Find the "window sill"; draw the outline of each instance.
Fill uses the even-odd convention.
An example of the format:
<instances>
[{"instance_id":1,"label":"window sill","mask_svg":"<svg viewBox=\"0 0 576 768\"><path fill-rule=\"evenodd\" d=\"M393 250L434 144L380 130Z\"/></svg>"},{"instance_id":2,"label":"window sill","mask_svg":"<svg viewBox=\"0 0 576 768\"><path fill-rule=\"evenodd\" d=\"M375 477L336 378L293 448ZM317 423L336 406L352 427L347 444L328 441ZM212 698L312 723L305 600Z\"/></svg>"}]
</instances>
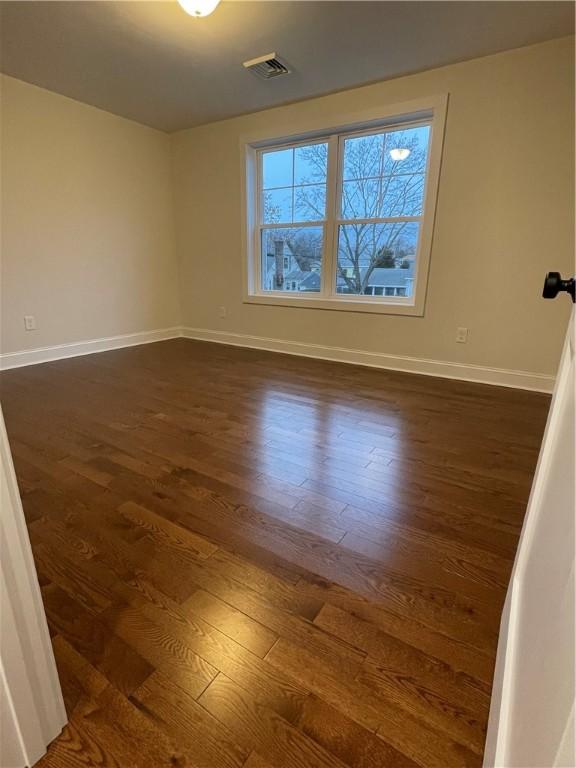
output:
<instances>
[{"instance_id":1,"label":"window sill","mask_svg":"<svg viewBox=\"0 0 576 768\"><path fill-rule=\"evenodd\" d=\"M405 300L389 301L381 301L359 300L352 298L331 299L318 297L298 297L291 295L286 296L275 294L268 295L264 294L246 294L244 298L244 303L277 306L354 312L376 314L385 314L411 316L424 316L424 307Z\"/></svg>"}]
</instances>

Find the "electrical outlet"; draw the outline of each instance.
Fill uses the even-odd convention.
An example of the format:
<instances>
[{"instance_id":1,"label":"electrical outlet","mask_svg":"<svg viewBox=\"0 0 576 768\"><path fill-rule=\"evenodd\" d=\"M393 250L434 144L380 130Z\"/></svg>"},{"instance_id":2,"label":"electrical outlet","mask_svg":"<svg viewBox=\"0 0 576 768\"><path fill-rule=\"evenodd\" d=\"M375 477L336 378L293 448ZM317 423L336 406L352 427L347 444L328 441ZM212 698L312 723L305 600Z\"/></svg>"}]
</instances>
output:
<instances>
[{"instance_id":1,"label":"electrical outlet","mask_svg":"<svg viewBox=\"0 0 576 768\"><path fill-rule=\"evenodd\" d=\"M458 327L457 329L456 338L456 342L459 343L465 343L467 342L468 334L468 328L464 327Z\"/></svg>"},{"instance_id":2,"label":"electrical outlet","mask_svg":"<svg viewBox=\"0 0 576 768\"><path fill-rule=\"evenodd\" d=\"M24 316L24 322L25 330L28 331L32 331L37 329L35 316Z\"/></svg>"},{"instance_id":3,"label":"electrical outlet","mask_svg":"<svg viewBox=\"0 0 576 768\"><path fill-rule=\"evenodd\" d=\"M219 317L221 318L225 318L227 315L227 308L224 306L220 306L219 309Z\"/></svg>"}]
</instances>

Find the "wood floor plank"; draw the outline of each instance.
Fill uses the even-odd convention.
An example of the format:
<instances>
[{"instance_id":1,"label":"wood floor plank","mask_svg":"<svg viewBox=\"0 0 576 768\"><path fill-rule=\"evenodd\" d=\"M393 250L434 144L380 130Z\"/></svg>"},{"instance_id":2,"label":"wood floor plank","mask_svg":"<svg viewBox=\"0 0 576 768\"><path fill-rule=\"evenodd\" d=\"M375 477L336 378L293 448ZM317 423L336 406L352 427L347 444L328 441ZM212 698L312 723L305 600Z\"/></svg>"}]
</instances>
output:
<instances>
[{"instance_id":1,"label":"wood floor plank","mask_svg":"<svg viewBox=\"0 0 576 768\"><path fill-rule=\"evenodd\" d=\"M97 582L93 579L91 574L83 570L70 567L70 562L65 560L55 548L41 542L35 546L35 561L38 572L50 582L53 582L89 612L97 614L112 604L107 590L100 588Z\"/></svg>"},{"instance_id":2,"label":"wood floor plank","mask_svg":"<svg viewBox=\"0 0 576 768\"><path fill-rule=\"evenodd\" d=\"M102 618L119 636L139 650L143 656L153 659L156 667L181 686L191 690L189 679L181 674L184 661L189 661L198 677L198 671L207 668L208 672L202 682L210 683L218 671L222 671L240 684L255 692L275 709L289 717L299 709L308 692L285 675L200 619L170 615L150 603L137 608L112 608L103 613ZM194 696L199 694L194 688Z\"/></svg>"},{"instance_id":3,"label":"wood floor plank","mask_svg":"<svg viewBox=\"0 0 576 768\"><path fill-rule=\"evenodd\" d=\"M400 674L422 682L452 703L461 703L472 710L486 713L489 704L490 686L477 679L469 672L461 672L455 664L451 666L432 655L387 633L372 622L365 621L327 602L316 618L315 623L334 635L342 638L364 650L368 656L357 678L361 678L367 664L378 663L385 665L390 664Z\"/></svg>"},{"instance_id":4,"label":"wood floor plank","mask_svg":"<svg viewBox=\"0 0 576 768\"><path fill-rule=\"evenodd\" d=\"M319 630L318 626L300 616L295 616L289 611L279 609L253 591L230 580L223 579L216 573L207 571L204 579L200 573L197 578L211 595L216 595L223 601L244 614L252 617L275 634L276 638L280 636L300 642L306 647L313 648L321 655L327 655L338 659L341 664L357 669L364 659L364 654L346 641L339 640L337 636ZM196 596L194 595L182 605L184 612L189 615L197 615L195 608Z\"/></svg>"},{"instance_id":5,"label":"wood floor plank","mask_svg":"<svg viewBox=\"0 0 576 768\"><path fill-rule=\"evenodd\" d=\"M50 585L42 589L43 599L49 621L52 626L120 691L128 695L134 690L154 671L154 667L97 618L91 615L57 586Z\"/></svg>"},{"instance_id":6,"label":"wood floor plank","mask_svg":"<svg viewBox=\"0 0 576 768\"><path fill-rule=\"evenodd\" d=\"M344 763L355 768L380 768L385 765L394 768L415 768L416 764L407 757L393 748L382 739L364 728L316 696L311 696L306 702L297 725L305 734L319 743L328 751L335 755Z\"/></svg>"},{"instance_id":7,"label":"wood floor plank","mask_svg":"<svg viewBox=\"0 0 576 768\"><path fill-rule=\"evenodd\" d=\"M350 768L478 768L482 761L500 614L516 549L550 399L546 395L178 339L1 372L0 395L70 723L39 764L43 768L302 768L346 766Z\"/></svg>"},{"instance_id":8,"label":"wood floor plank","mask_svg":"<svg viewBox=\"0 0 576 768\"><path fill-rule=\"evenodd\" d=\"M479 766L481 749L474 751L467 745L463 745L423 721L391 699L345 675L328 660L320 659L302 648L280 639L268 654L267 659L285 673L306 684L314 694L363 727L381 735L390 746L424 767L454 765Z\"/></svg>"},{"instance_id":9,"label":"wood floor plank","mask_svg":"<svg viewBox=\"0 0 576 768\"><path fill-rule=\"evenodd\" d=\"M97 698L109 684L105 676L89 663L85 657L77 651L60 635L56 635L52 642L53 648L67 713L71 718L79 702L85 697L92 699Z\"/></svg>"},{"instance_id":10,"label":"wood floor plank","mask_svg":"<svg viewBox=\"0 0 576 768\"><path fill-rule=\"evenodd\" d=\"M175 766L179 768L195 768L198 764L192 749L187 749L181 742L174 739L112 687L108 687L93 701L89 701L75 713L74 721L82 723L84 729L93 737L105 737L107 746L117 757L120 765L124 768L167 768Z\"/></svg>"},{"instance_id":11,"label":"wood floor plank","mask_svg":"<svg viewBox=\"0 0 576 768\"><path fill-rule=\"evenodd\" d=\"M371 626L370 633L382 631L421 650L434 659L441 659L454 669L466 671L479 680L491 684L494 665L494 655L489 652L483 652L455 638L448 633L432 629L419 621L417 616L407 617L394 612L340 585L316 578L301 579L297 587L306 595L315 596L342 610L351 617L350 632L354 633L358 624ZM364 635L364 630L359 631Z\"/></svg>"},{"instance_id":12,"label":"wood floor plank","mask_svg":"<svg viewBox=\"0 0 576 768\"><path fill-rule=\"evenodd\" d=\"M94 736L90 733L81 720L74 719L67 724L59 737L49 745L47 754L36 763L35 768L129 768L123 765L111 750L108 735L103 731Z\"/></svg>"},{"instance_id":13,"label":"wood floor plank","mask_svg":"<svg viewBox=\"0 0 576 768\"><path fill-rule=\"evenodd\" d=\"M199 703L234 732L237 740L249 749L257 746L263 757L279 768L343 768L344 764L333 754L328 753L315 741L306 737L300 730L292 726L274 711L261 704L248 692L221 674L206 690L199 699Z\"/></svg>"},{"instance_id":14,"label":"wood floor plank","mask_svg":"<svg viewBox=\"0 0 576 768\"><path fill-rule=\"evenodd\" d=\"M278 638L276 633L246 614L206 591L199 589L185 602L185 608L222 632L256 655L264 657Z\"/></svg>"},{"instance_id":15,"label":"wood floor plank","mask_svg":"<svg viewBox=\"0 0 576 768\"><path fill-rule=\"evenodd\" d=\"M80 733L89 744L105 744L105 749L94 756L97 764L109 765L107 761L98 762L103 755L115 765L142 768L164 765L196 765L196 760L183 759L173 744L168 743L161 730L157 730L152 722L146 719L109 685L108 681L59 635L54 641L54 649L60 677L62 681L70 722L66 729L71 734ZM69 707L71 691L75 694L74 707ZM67 744L66 758L70 757L69 753L74 742ZM51 764L51 760L47 759L45 764ZM80 760L84 757L80 752ZM43 760L39 765L45 765Z\"/></svg>"},{"instance_id":16,"label":"wood floor plank","mask_svg":"<svg viewBox=\"0 0 576 768\"><path fill-rule=\"evenodd\" d=\"M449 591L473 600L476 609L489 617L496 616L498 620L505 595L505 586L501 584L498 576L487 569L450 556L446 552L435 555L433 548L419 546L417 541L407 542L400 537L395 537L390 534L386 537L367 537L348 532L341 541L342 547L384 564L391 570L400 574L406 574L428 585Z\"/></svg>"},{"instance_id":17,"label":"wood floor plank","mask_svg":"<svg viewBox=\"0 0 576 768\"><path fill-rule=\"evenodd\" d=\"M113 607L102 614L101 620L129 646L133 647L138 654L149 662L153 669L160 669L168 676L174 679L194 696L198 696L218 674L218 669L197 653L187 644L181 642L163 626L148 619L143 609Z\"/></svg>"},{"instance_id":18,"label":"wood floor plank","mask_svg":"<svg viewBox=\"0 0 576 768\"><path fill-rule=\"evenodd\" d=\"M247 751L240 746L231 732L220 722L215 719L185 690L158 672L145 681L130 697L130 701L153 718L156 725L167 731L179 743L185 745L194 752L197 765L201 768L239 768L244 765L247 758Z\"/></svg>"},{"instance_id":19,"label":"wood floor plank","mask_svg":"<svg viewBox=\"0 0 576 768\"><path fill-rule=\"evenodd\" d=\"M252 752L247 760L244 764L244 768L272 768L271 764L266 761L256 752Z\"/></svg>"},{"instance_id":20,"label":"wood floor plank","mask_svg":"<svg viewBox=\"0 0 576 768\"><path fill-rule=\"evenodd\" d=\"M311 620L316 616L323 604L321 600L303 595L301 591L294 588L294 584L291 579L288 581L245 559L232 552L221 549L211 556L209 565L215 569L220 577L231 579L262 595L266 601L277 607Z\"/></svg>"}]
</instances>

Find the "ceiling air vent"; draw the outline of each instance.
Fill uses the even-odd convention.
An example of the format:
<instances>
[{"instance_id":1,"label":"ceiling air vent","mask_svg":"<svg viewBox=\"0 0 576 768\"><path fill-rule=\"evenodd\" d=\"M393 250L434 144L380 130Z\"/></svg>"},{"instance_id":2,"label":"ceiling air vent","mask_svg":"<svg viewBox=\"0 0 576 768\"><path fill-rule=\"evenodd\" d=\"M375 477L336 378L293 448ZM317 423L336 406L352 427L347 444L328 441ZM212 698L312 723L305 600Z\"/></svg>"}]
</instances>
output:
<instances>
[{"instance_id":1,"label":"ceiling air vent","mask_svg":"<svg viewBox=\"0 0 576 768\"><path fill-rule=\"evenodd\" d=\"M248 70L261 79L268 80L283 75L289 74L290 70L275 53L271 53L253 59L248 61L243 62L243 66Z\"/></svg>"}]
</instances>

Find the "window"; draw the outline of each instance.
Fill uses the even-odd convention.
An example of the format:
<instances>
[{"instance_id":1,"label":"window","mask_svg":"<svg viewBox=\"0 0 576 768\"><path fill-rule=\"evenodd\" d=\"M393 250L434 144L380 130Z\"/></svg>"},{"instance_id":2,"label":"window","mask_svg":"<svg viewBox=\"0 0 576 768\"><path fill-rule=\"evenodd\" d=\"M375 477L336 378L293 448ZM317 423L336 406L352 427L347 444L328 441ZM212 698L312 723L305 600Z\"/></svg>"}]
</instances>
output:
<instances>
[{"instance_id":1,"label":"window","mask_svg":"<svg viewBox=\"0 0 576 768\"><path fill-rule=\"evenodd\" d=\"M447 102L440 99L429 109L363 126L288 142L247 144L248 170L247 198L249 282L246 301L361 311L386 311L421 315L423 311L440 154L442 108Z\"/></svg>"},{"instance_id":2,"label":"window","mask_svg":"<svg viewBox=\"0 0 576 768\"><path fill-rule=\"evenodd\" d=\"M260 267L261 286L273 285L272 291L296 290L296 281L290 279L296 271L301 282L300 291L318 293L320 289L324 243L324 225L326 218L326 202L328 142L320 142L307 145L263 151L259 154ZM292 261L292 272L288 272L289 261Z\"/></svg>"}]
</instances>

